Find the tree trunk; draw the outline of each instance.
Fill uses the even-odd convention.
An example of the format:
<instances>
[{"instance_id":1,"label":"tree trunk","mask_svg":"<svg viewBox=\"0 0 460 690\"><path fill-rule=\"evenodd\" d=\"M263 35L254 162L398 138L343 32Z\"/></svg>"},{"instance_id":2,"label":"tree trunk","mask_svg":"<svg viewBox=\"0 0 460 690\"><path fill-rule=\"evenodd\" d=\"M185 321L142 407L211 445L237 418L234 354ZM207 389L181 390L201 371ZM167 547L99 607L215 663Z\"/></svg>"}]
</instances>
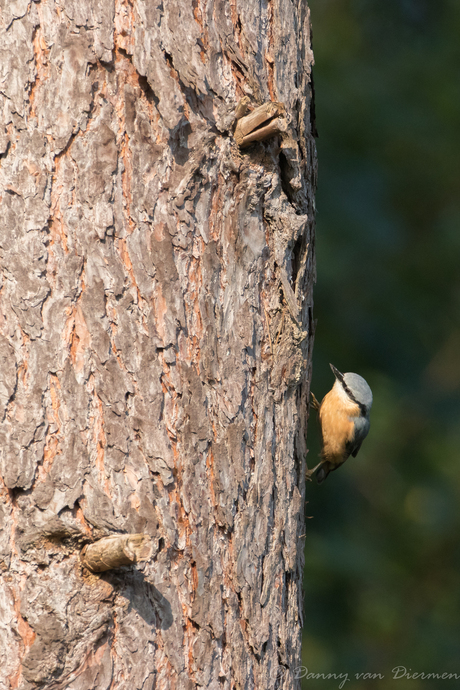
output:
<instances>
[{"instance_id":1,"label":"tree trunk","mask_svg":"<svg viewBox=\"0 0 460 690\"><path fill-rule=\"evenodd\" d=\"M300 656L305 441L312 341L313 225L316 164L313 134L309 10L304 0L224 2L201 0L1 0L0 160L1 176L0 405L1 409L0 658L0 687L85 690L171 688L292 688ZM118 533L153 544L150 560L121 566L98 573L85 568L80 553L90 543ZM236 115L249 112L251 119L234 121ZM268 117L254 132L253 121ZM116 541L122 551L131 539ZM251 114L270 100L276 104Z\"/></svg>"}]
</instances>

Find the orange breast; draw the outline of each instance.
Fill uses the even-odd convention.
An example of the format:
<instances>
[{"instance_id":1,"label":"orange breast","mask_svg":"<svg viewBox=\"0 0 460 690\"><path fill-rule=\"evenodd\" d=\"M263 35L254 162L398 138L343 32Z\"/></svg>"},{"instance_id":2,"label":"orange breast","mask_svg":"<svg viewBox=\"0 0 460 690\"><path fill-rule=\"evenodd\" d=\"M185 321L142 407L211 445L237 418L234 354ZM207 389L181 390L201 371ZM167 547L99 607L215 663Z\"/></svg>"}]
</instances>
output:
<instances>
[{"instance_id":1,"label":"orange breast","mask_svg":"<svg viewBox=\"0 0 460 690\"><path fill-rule=\"evenodd\" d=\"M322 458L334 464L340 464L346 460L349 454L346 450L346 443L352 440L354 433L354 424L352 418L359 415L359 406L351 401L347 401L338 395L333 388L324 398L321 405L319 414L323 441Z\"/></svg>"}]
</instances>

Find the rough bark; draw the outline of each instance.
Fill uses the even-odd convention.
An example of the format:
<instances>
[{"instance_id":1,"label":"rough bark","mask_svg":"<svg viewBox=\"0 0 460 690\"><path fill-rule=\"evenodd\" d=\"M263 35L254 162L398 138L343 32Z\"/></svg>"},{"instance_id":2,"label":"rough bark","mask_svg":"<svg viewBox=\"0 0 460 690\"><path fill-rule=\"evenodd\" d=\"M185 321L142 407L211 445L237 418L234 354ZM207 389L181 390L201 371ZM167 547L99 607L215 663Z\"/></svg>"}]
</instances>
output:
<instances>
[{"instance_id":1,"label":"rough bark","mask_svg":"<svg viewBox=\"0 0 460 690\"><path fill-rule=\"evenodd\" d=\"M0 0L0 193L1 197L0 384L0 569L0 686L7 688L136 689L163 688L292 688L300 660L302 547L306 420L312 340L313 227L316 163L313 133L309 12L304 0L239 1L186 0ZM111 534L145 533L151 537L155 556L146 563L93 575L81 565L80 552L85 545ZM287 131L240 150L233 136L235 108L244 95L252 108L273 100L284 105Z\"/></svg>"}]
</instances>

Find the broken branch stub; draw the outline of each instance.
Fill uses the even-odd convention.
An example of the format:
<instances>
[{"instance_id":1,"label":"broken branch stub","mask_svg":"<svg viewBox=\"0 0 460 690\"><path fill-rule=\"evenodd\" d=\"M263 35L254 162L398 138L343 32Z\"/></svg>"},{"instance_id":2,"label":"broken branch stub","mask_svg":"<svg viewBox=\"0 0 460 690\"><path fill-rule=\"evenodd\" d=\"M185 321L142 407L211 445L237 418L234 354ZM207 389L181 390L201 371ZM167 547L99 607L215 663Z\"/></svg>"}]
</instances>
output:
<instances>
[{"instance_id":1,"label":"broken branch stub","mask_svg":"<svg viewBox=\"0 0 460 690\"><path fill-rule=\"evenodd\" d=\"M283 133L287 131L287 123L284 116L285 112L284 106L282 103L270 101L256 108L250 113L238 119L234 135L236 141L240 148L244 148L255 141L261 141L269 138L279 133Z\"/></svg>"},{"instance_id":2,"label":"broken branch stub","mask_svg":"<svg viewBox=\"0 0 460 690\"><path fill-rule=\"evenodd\" d=\"M240 145L240 148L244 148L256 141L262 141L271 138L277 134L281 134L287 132L287 124L285 118L280 117L270 121L266 126L257 129L244 137L243 141Z\"/></svg>"},{"instance_id":3,"label":"broken branch stub","mask_svg":"<svg viewBox=\"0 0 460 690\"><path fill-rule=\"evenodd\" d=\"M250 107L250 100L248 96L244 96L244 97L240 99L235 110L234 117L236 121L240 119L245 116L248 112Z\"/></svg>"},{"instance_id":4,"label":"broken branch stub","mask_svg":"<svg viewBox=\"0 0 460 690\"><path fill-rule=\"evenodd\" d=\"M153 550L151 538L147 534L137 533L136 534L120 535L114 535L106 537L86 546L82 551L80 556L82 564L92 572L101 572L147 560L151 557Z\"/></svg>"}]
</instances>

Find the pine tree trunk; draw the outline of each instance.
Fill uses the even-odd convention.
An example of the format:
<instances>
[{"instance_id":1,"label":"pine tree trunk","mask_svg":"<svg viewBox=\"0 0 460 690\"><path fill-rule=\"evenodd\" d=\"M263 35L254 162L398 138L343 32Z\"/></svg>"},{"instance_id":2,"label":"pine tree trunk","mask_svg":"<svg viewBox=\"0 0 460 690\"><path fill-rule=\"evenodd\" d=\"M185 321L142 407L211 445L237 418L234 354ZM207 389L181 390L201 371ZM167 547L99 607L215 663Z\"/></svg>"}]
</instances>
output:
<instances>
[{"instance_id":1,"label":"pine tree trunk","mask_svg":"<svg viewBox=\"0 0 460 690\"><path fill-rule=\"evenodd\" d=\"M87 690L171 688L293 688L300 655L305 441L312 341L313 228L316 163L313 133L309 12L305 1L119 0L2 0L0 44L1 259L0 322L1 491L0 506L0 687ZM261 142L237 145L235 110L243 97L237 115L271 101L282 103ZM103 542L93 550L100 562L105 542L116 546L104 572L92 572L80 558L84 547L117 533L124 539ZM142 533L151 539L150 560L130 565L126 544L142 544Z\"/></svg>"}]
</instances>

